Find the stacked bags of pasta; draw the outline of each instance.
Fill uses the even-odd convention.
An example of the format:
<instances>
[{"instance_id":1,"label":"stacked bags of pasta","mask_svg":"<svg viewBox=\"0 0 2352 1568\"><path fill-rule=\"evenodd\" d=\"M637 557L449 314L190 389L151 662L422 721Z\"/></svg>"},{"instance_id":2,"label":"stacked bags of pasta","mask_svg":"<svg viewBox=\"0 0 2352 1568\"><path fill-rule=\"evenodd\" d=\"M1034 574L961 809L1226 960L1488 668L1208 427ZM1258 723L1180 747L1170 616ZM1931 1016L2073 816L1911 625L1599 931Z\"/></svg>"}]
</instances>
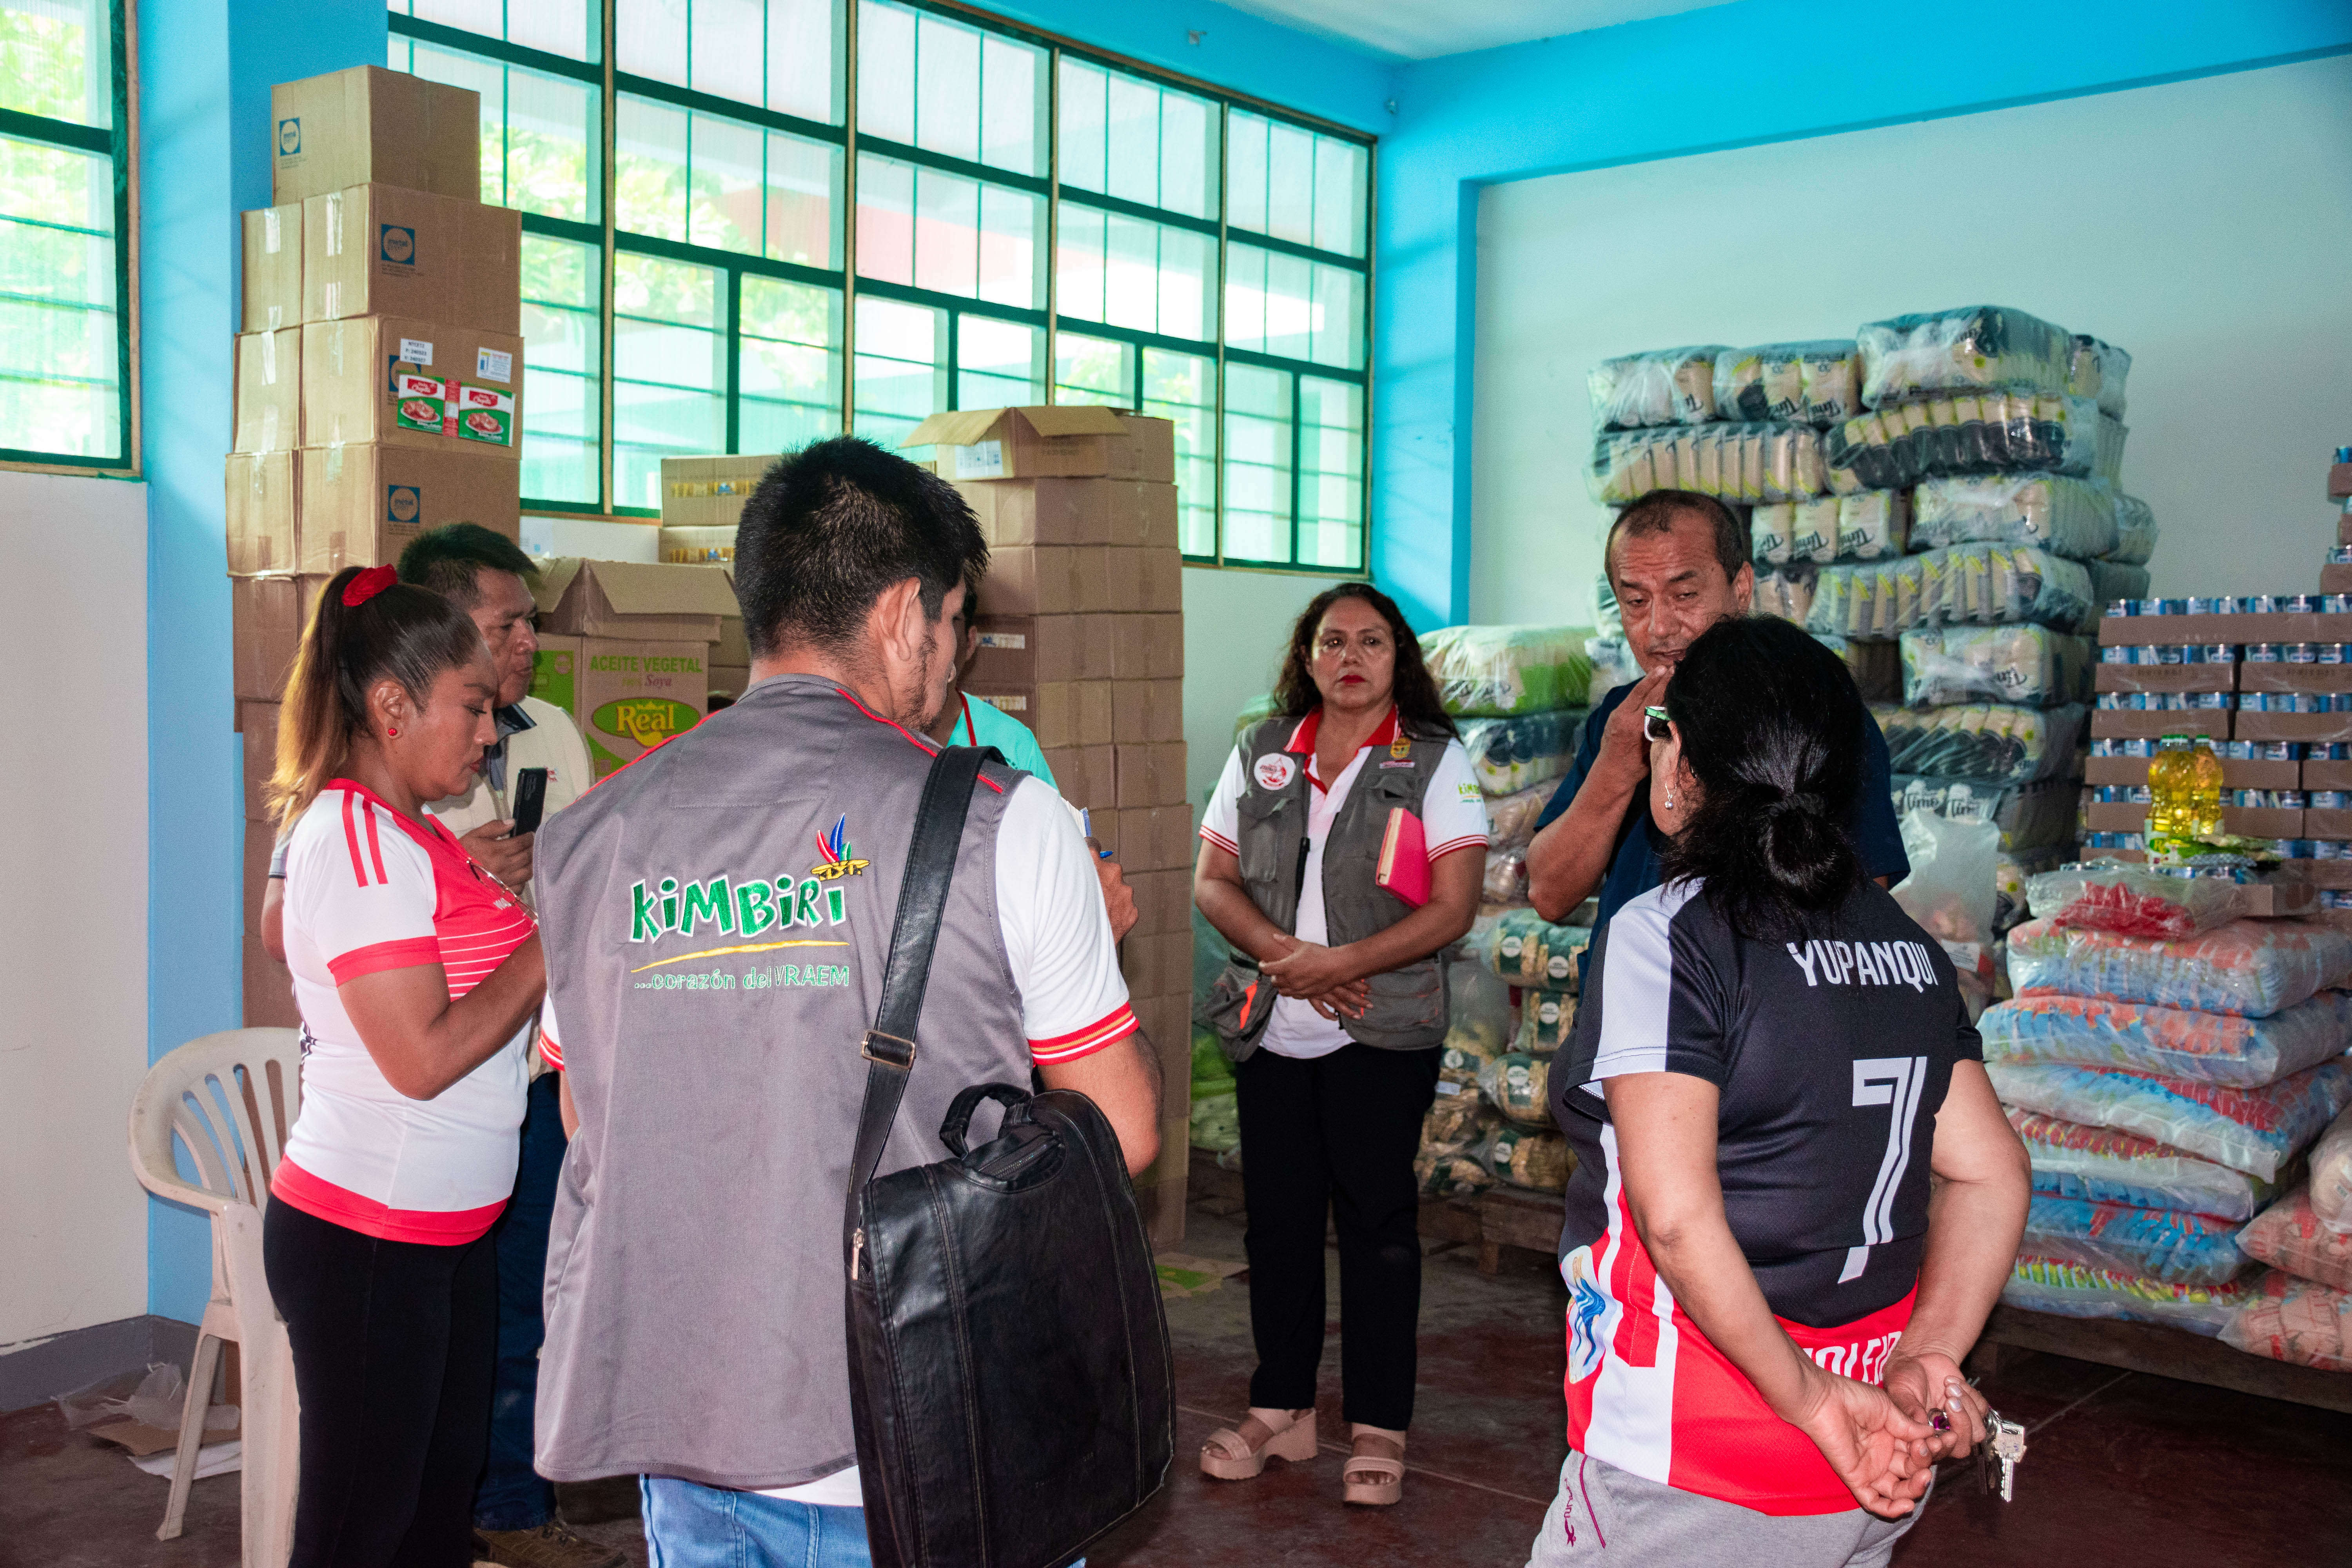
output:
<instances>
[{"instance_id":1,"label":"stacked bags of pasta","mask_svg":"<svg viewBox=\"0 0 2352 1568\"><path fill-rule=\"evenodd\" d=\"M2015 1306L2067 1315L2165 1322L2207 1335L2224 1334L2273 1289L2241 1235L2276 1201L2294 1162L2352 1100L2352 996L2333 988L2352 980L2352 937L2326 925L2243 918L2231 884L2170 878L2133 866L2073 866L2027 880L2033 920L2009 934L2009 967L2017 997L1990 1008L1979 1022L1989 1075L2032 1157L2034 1192L2021 1254L2003 1299Z\"/></svg>"}]
</instances>

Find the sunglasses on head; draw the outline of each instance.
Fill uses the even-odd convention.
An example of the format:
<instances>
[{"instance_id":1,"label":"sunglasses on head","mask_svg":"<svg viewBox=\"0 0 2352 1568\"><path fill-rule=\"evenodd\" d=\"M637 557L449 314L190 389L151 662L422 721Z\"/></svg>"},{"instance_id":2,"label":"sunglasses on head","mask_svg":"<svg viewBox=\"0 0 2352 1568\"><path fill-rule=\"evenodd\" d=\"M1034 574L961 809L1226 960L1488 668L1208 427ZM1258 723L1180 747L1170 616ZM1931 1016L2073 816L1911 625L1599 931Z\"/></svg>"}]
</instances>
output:
<instances>
[{"instance_id":1,"label":"sunglasses on head","mask_svg":"<svg viewBox=\"0 0 2352 1568\"><path fill-rule=\"evenodd\" d=\"M1664 742L1671 739L1670 716L1666 709L1660 706L1645 706L1643 726L1644 738L1651 742Z\"/></svg>"}]
</instances>

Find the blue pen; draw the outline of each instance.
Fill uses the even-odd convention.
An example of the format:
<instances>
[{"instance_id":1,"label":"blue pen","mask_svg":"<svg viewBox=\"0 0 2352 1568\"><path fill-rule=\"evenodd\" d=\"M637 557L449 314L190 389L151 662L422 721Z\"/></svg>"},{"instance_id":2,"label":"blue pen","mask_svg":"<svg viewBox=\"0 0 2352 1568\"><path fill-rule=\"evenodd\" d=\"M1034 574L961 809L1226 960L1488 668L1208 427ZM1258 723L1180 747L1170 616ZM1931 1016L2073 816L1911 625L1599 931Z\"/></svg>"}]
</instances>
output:
<instances>
[{"instance_id":1,"label":"blue pen","mask_svg":"<svg viewBox=\"0 0 2352 1568\"><path fill-rule=\"evenodd\" d=\"M1091 823L1090 808L1081 807L1082 835L1089 843L1095 842ZM1097 858L1107 859L1111 858L1111 852L1097 846Z\"/></svg>"}]
</instances>

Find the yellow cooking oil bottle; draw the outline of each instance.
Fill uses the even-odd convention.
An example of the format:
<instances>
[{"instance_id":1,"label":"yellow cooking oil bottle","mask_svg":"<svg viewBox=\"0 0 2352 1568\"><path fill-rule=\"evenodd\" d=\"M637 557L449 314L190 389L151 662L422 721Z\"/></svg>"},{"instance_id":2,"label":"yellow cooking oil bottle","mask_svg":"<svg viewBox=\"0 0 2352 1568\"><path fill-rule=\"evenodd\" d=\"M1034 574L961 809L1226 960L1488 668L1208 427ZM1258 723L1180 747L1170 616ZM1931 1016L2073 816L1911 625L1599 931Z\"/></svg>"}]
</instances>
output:
<instances>
[{"instance_id":1,"label":"yellow cooking oil bottle","mask_svg":"<svg viewBox=\"0 0 2352 1568\"><path fill-rule=\"evenodd\" d=\"M2196 737L2189 751L2189 786L2184 798L2186 818L2192 826L2189 830L2200 838L2210 838L2221 833L2223 767L2207 737Z\"/></svg>"},{"instance_id":2,"label":"yellow cooking oil bottle","mask_svg":"<svg viewBox=\"0 0 2352 1568\"><path fill-rule=\"evenodd\" d=\"M2185 796L2192 764L2187 735L2163 735L2148 770L2149 804L2146 832L2151 837L2191 832Z\"/></svg>"}]
</instances>

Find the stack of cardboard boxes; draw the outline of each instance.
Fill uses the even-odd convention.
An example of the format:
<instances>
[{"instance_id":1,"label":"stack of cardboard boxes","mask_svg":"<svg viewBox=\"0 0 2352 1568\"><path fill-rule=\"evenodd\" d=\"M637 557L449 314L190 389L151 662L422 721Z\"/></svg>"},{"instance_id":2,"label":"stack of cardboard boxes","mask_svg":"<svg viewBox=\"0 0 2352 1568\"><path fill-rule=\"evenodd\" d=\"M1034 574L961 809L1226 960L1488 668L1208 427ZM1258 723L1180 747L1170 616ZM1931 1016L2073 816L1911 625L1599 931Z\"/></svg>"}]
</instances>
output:
<instances>
[{"instance_id":1,"label":"stack of cardboard boxes","mask_svg":"<svg viewBox=\"0 0 2352 1568\"><path fill-rule=\"evenodd\" d=\"M258 912L273 836L263 791L274 766L278 701L309 610L326 577L348 566L390 563L420 531L463 520L519 538L523 369L517 212L479 204L479 94L364 66L272 89L272 206L243 215L242 328L234 343L232 449L226 470L227 569L233 580L236 726L244 739L247 813L245 999L247 1024L295 1023L286 973L258 944Z\"/></svg>"},{"instance_id":2,"label":"stack of cardboard boxes","mask_svg":"<svg viewBox=\"0 0 2352 1568\"><path fill-rule=\"evenodd\" d=\"M777 453L664 458L661 464L662 498L659 559L667 563L723 563L732 561L736 530L743 506L769 468L781 459Z\"/></svg>"},{"instance_id":3,"label":"stack of cardboard boxes","mask_svg":"<svg viewBox=\"0 0 2352 1568\"><path fill-rule=\"evenodd\" d=\"M1162 1060L1164 1122L1160 1162L1139 1181L1155 1241L1181 1238L1189 1135L1193 820L1185 798L1182 607L1171 422L1096 406L1045 406L963 411L932 416L907 437L907 446L934 447L937 471L955 484L975 511L992 554L976 619L981 648L963 689L1018 718L1034 731L1065 799L1088 811L1096 837L1121 863L1140 918L1120 950L1135 1012Z\"/></svg>"},{"instance_id":4,"label":"stack of cardboard boxes","mask_svg":"<svg viewBox=\"0 0 2352 1568\"><path fill-rule=\"evenodd\" d=\"M740 638L740 619L731 585L718 567L547 557L538 562L539 645L531 694L565 710L578 725L600 780L672 736L691 728L706 715L714 648L730 622Z\"/></svg>"}]
</instances>

